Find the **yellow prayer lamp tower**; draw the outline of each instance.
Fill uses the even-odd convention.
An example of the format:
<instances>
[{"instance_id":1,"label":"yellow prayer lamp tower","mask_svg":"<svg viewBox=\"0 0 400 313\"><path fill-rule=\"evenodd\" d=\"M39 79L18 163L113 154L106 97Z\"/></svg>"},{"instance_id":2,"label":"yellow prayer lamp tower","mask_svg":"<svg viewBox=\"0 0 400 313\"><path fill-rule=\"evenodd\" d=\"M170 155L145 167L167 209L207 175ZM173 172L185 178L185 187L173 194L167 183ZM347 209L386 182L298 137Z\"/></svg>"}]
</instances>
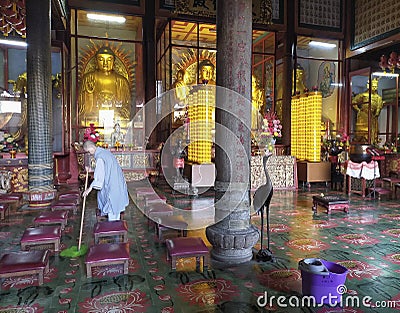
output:
<instances>
[{"instance_id":1,"label":"yellow prayer lamp tower","mask_svg":"<svg viewBox=\"0 0 400 313\"><path fill-rule=\"evenodd\" d=\"M291 154L300 160L306 160L310 162L320 162L320 145L321 139L320 130L320 126L322 114L322 93L317 91L313 91L299 96L294 96L292 99L291 124L292 128L291 132L291 143L292 145Z\"/></svg>"},{"instance_id":2,"label":"yellow prayer lamp tower","mask_svg":"<svg viewBox=\"0 0 400 313\"><path fill-rule=\"evenodd\" d=\"M317 91L313 91L308 94L307 102L307 106L306 133L306 159L311 162L319 162L321 158L320 155L321 144L320 128L322 113L322 93Z\"/></svg>"},{"instance_id":3,"label":"yellow prayer lamp tower","mask_svg":"<svg viewBox=\"0 0 400 313\"><path fill-rule=\"evenodd\" d=\"M291 118L291 154L294 156L298 157L299 151L299 145L298 141L299 131L299 107L300 97L295 95L292 99Z\"/></svg>"},{"instance_id":4,"label":"yellow prayer lamp tower","mask_svg":"<svg viewBox=\"0 0 400 313\"><path fill-rule=\"evenodd\" d=\"M199 86L189 95L188 108L189 126L190 140L191 142L188 147L188 160L192 162L201 164L204 163L211 163L211 153L213 141L212 134L214 127L215 92L215 88L207 86Z\"/></svg>"}]
</instances>

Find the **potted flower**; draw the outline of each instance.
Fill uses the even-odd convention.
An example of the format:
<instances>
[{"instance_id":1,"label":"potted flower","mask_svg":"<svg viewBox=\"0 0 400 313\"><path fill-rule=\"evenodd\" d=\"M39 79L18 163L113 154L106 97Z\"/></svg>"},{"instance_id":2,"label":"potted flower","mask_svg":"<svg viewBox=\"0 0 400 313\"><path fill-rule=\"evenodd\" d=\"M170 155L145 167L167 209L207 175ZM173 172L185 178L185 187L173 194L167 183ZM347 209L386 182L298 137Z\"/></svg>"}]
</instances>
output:
<instances>
[{"instance_id":1,"label":"potted flower","mask_svg":"<svg viewBox=\"0 0 400 313\"><path fill-rule=\"evenodd\" d=\"M16 154L19 150L19 146L17 142L16 143L16 138L12 135L10 133L6 132L3 136L3 140L0 143L0 148L2 152L9 152L11 157L11 158L15 158Z\"/></svg>"},{"instance_id":2,"label":"potted flower","mask_svg":"<svg viewBox=\"0 0 400 313\"><path fill-rule=\"evenodd\" d=\"M263 120L262 131L270 133L275 141L279 138L283 137L282 136L282 125L275 112L268 111L264 116Z\"/></svg>"},{"instance_id":3,"label":"potted flower","mask_svg":"<svg viewBox=\"0 0 400 313\"><path fill-rule=\"evenodd\" d=\"M260 150L264 150L271 153L274 151L274 147L277 139L282 137L282 126L279 119L277 117L276 113L271 112L267 112L264 117L262 125L260 130L256 132L254 138L256 143Z\"/></svg>"},{"instance_id":4,"label":"potted flower","mask_svg":"<svg viewBox=\"0 0 400 313\"><path fill-rule=\"evenodd\" d=\"M86 129L84 135L84 141L90 140L91 141L95 143L97 143L100 139L100 135L96 129L93 123L91 123L89 128Z\"/></svg>"}]
</instances>

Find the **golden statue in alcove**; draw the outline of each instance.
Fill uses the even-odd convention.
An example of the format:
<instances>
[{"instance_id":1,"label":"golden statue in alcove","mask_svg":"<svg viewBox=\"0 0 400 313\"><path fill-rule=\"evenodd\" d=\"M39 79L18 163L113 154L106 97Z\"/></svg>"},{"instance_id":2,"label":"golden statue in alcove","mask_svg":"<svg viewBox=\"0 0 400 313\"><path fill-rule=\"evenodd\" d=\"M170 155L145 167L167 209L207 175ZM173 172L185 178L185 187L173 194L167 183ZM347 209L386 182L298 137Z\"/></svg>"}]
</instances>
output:
<instances>
[{"instance_id":1,"label":"golden statue in alcove","mask_svg":"<svg viewBox=\"0 0 400 313\"><path fill-rule=\"evenodd\" d=\"M353 108L356 112L355 135L355 140L362 142L368 142L368 132L370 128L371 138L370 142L373 144L377 142L378 138L378 133L379 129L378 122L378 118L380 114L383 107L383 102L381 97L378 92L378 84L379 80L377 78L373 78L370 87L369 80L367 83L367 89L365 92L355 95L352 101ZM371 86L371 94L368 92ZM370 105L369 102L369 97L371 97L370 100Z\"/></svg>"},{"instance_id":2,"label":"golden statue in alcove","mask_svg":"<svg viewBox=\"0 0 400 313\"><path fill-rule=\"evenodd\" d=\"M96 47L87 53L82 59L80 72L79 101L79 117L83 125L99 121L99 112L105 110L113 110L114 114L113 119L115 122L123 120L130 120L132 100L131 94L133 73L132 66L124 55L116 48L106 44L100 47Z\"/></svg>"}]
</instances>

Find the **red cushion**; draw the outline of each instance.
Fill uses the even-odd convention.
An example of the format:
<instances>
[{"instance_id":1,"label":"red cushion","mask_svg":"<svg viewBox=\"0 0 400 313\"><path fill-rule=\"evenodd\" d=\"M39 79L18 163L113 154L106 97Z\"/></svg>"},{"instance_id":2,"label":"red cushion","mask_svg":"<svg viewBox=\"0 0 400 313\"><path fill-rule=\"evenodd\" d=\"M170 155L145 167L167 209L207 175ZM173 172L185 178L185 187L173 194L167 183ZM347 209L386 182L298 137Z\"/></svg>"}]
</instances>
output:
<instances>
[{"instance_id":1,"label":"red cushion","mask_svg":"<svg viewBox=\"0 0 400 313\"><path fill-rule=\"evenodd\" d=\"M182 220L182 218L174 216L161 216L155 219L155 220L159 225L160 226L168 228L182 230L186 230L188 226L188 223Z\"/></svg>"},{"instance_id":2,"label":"red cushion","mask_svg":"<svg viewBox=\"0 0 400 313\"><path fill-rule=\"evenodd\" d=\"M44 211L46 212L42 212L39 216L34 219L34 222L45 222L49 223L54 222L58 222L64 220L66 220L68 216L68 211Z\"/></svg>"},{"instance_id":3,"label":"red cushion","mask_svg":"<svg viewBox=\"0 0 400 313\"><path fill-rule=\"evenodd\" d=\"M23 235L21 239L21 242L37 242L43 240L49 240L59 238L61 237L61 230L60 226L39 226L41 227L32 228L28 228L25 230Z\"/></svg>"},{"instance_id":4,"label":"red cushion","mask_svg":"<svg viewBox=\"0 0 400 313\"><path fill-rule=\"evenodd\" d=\"M0 202L1 200L12 201L18 201L22 200L23 197L21 193L6 193L4 194L0 194Z\"/></svg>"},{"instance_id":5,"label":"red cushion","mask_svg":"<svg viewBox=\"0 0 400 313\"><path fill-rule=\"evenodd\" d=\"M60 204L69 205L78 205L79 203L79 199L77 198L69 198L67 199L63 199L55 200L57 201L53 202L53 205L62 205Z\"/></svg>"},{"instance_id":6,"label":"red cushion","mask_svg":"<svg viewBox=\"0 0 400 313\"><path fill-rule=\"evenodd\" d=\"M76 194L63 194L58 196L58 200L62 201L67 200L80 200L80 195Z\"/></svg>"},{"instance_id":7,"label":"red cushion","mask_svg":"<svg viewBox=\"0 0 400 313\"><path fill-rule=\"evenodd\" d=\"M58 202L51 205L52 210L53 209L75 209L77 208L77 204L73 203L62 202Z\"/></svg>"},{"instance_id":8,"label":"red cushion","mask_svg":"<svg viewBox=\"0 0 400 313\"><path fill-rule=\"evenodd\" d=\"M189 256L195 254L199 254L203 253L205 254L209 252L208 248L200 237L176 237L178 238L168 239L166 241L167 248L171 256Z\"/></svg>"},{"instance_id":9,"label":"red cushion","mask_svg":"<svg viewBox=\"0 0 400 313\"><path fill-rule=\"evenodd\" d=\"M126 221L118 220L120 221L105 221L96 223L94 228L94 232L95 234L100 233L109 233L116 232L126 231L128 230Z\"/></svg>"},{"instance_id":10,"label":"red cushion","mask_svg":"<svg viewBox=\"0 0 400 313\"><path fill-rule=\"evenodd\" d=\"M49 250L33 250L29 251L25 251L11 252L4 255L3 256L0 261L0 273L4 273L26 271L41 268L45 268L48 262L50 253L49 254Z\"/></svg>"},{"instance_id":11,"label":"red cushion","mask_svg":"<svg viewBox=\"0 0 400 313\"><path fill-rule=\"evenodd\" d=\"M157 202L149 205L147 209L148 212L168 212L173 211L173 206L168 204L164 202Z\"/></svg>"},{"instance_id":12,"label":"red cushion","mask_svg":"<svg viewBox=\"0 0 400 313\"><path fill-rule=\"evenodd\" d=\"M59 193L59 197L62 196L75 195L80 196L81 194L79 190L71 190L69 191L63 191Z\"/></svg>"},{"instance_id":13,"label":"red cushion","mask_svg":"<svg viewBox=\"0 0 400 313\"><path fill-rule=\"evenodd\" d=\"M130 256L129 251L129 244L125 243L107 243L105 244L98 244L91 247L86 257L85 263L107 262L114 261L124 261L129 260Z\"/></svg>"}]
</instances>

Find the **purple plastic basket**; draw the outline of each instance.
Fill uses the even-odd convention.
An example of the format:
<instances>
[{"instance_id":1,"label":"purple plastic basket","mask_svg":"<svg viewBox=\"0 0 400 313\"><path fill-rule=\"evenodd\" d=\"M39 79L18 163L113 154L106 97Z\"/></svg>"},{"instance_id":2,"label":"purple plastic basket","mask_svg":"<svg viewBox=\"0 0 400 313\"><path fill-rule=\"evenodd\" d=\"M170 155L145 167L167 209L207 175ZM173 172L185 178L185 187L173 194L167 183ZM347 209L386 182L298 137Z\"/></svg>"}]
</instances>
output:
<instances>
[{"instance_id":1,"label":"purple plastic basket","mask_svg":"<svg viewBox=\"0 0 400 313\"><path fill-rule=\"evenodd\" d=\"M334 306L341 303L343 293L346 289L344 286L348 272L347 268L336 263L327 261L322 259L307 259L311 261L308 264L306 259L299 262L299 269L301 270L302 282L302 290L303 296L312 296L315 298L316 304L326 304ZM321 263L325 270L321 271L313 271L311 266L309 271L308 267L303 265L309 265L314 264L315 261Z\"/></svg>"}]
</instances>

